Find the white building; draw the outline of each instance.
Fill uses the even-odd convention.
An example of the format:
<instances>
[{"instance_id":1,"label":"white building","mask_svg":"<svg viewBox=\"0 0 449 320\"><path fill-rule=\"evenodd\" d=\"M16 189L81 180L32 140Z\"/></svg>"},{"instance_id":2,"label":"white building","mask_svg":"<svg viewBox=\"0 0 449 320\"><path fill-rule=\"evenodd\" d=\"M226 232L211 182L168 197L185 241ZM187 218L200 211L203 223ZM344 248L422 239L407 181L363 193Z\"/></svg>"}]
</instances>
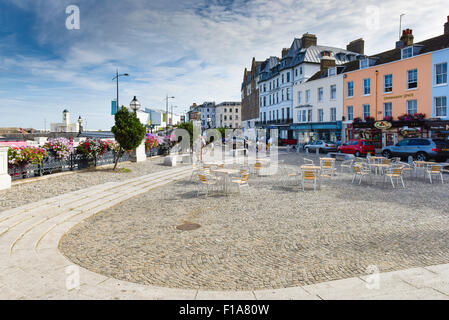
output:
<instances>
[{"instance_id":1,"label":"white building","mask_svg":"<svg viewBox=\"0 0 449 320\"><path fill-rule=\"evenodd\" d=\"M263 66L259 78L259 102L260 108L259 127L270 128L276 128L280 130L279 137L285 139L293 139L293 131L290 127L293 122L293 86L299 84L303 83L315 74L320 71L320 63L323 56L333 57L337 66L353 60L363 53L363 40L360 48L360 42L350 44L346 47L357 51L350 51L339 48L317 45L317 39L315 35L306 33L301 39L295 38L290 49L282 49L282 58L270 57Z\"/></svg>"},{"instance_id":2,"label":"white building","mask_svg":"<svg viewBox=\"0 0 449 320\"><path fill-rule=\"evenodd\" d=\"M78 122L72 123L70 123L70 114L69 112L66 108L63 112L62 123L53 123L49 126L51 126L51 132L79 132L79 124Z\"/></svg>"},{"instance_id":3,"label":"white building","mask_svg":"<svg viewBox=\"0 0 449 320\"><path fill-rule=\"evenodd\" d=\"M242 128L241 111L241 102L222 102L216 106L216 122L217 128Z\"/></svg>"},{"instance_id":4,"label":"white building","mask_svg":"<svg viewBox=\"0 0 449 320\"><path fill-rule=\"evenodd\" d=\"M335 66L335 58L326 56L321 59L321 70L316 73L305 82L296 83L293 88L294 118L294 124L290 125L293 131L293 138L298 140L298 143L302 144L318 139L335 141L340 141L342 136L343 106L343 79L345 66Z\"/></svg>"}]
</instances>

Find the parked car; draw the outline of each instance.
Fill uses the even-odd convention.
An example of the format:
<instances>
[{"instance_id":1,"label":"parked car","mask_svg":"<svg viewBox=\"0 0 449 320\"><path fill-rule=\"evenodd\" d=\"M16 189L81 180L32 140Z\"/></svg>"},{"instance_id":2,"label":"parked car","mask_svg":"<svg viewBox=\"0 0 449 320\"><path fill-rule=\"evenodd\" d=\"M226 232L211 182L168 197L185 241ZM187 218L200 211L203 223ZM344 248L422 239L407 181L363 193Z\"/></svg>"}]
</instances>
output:
<instances>
[{"instance_id":1,"label":"parked car","mask_svg":"<svg viewBox=\"0 0 449 320\"><path fill-rule=\"evenodd\" d=\"M325 153L330 152L335 152L337 151L337 147L335 143L330 141L320 140L304 145L304 149L309 151L310 152L316 152L318 149L320 153L325 152Z\"/></svg>"},{"instance_id":2,"label":"parked car","mask_svg":"<svg viewBox=\"0 0 449 320\"><path fill-rule=\"evenodd\" d=\"M449 157L449 142L444 140L424 138L408 138L410 139L405 139L394 145L383 148L382 153L383 156L388 158L393 157L399 157L402 159L406 159L410 156L417 160L422 161L427 161L431 159L442 162L446 161Z\"/></svg>"},{"instance_id":3,"label":"parked car","mask_svg":"<svg viewBox=\"0 0 449 320\"><path fill-rule=\"evenodd\" d=\"M363 139L352 139L338 147L338 152L340 153L353 154L357 157L359 157L362 155L367 155L368 153L375 154L375 147L372 141Z\"/></svg>"}]
</instances>

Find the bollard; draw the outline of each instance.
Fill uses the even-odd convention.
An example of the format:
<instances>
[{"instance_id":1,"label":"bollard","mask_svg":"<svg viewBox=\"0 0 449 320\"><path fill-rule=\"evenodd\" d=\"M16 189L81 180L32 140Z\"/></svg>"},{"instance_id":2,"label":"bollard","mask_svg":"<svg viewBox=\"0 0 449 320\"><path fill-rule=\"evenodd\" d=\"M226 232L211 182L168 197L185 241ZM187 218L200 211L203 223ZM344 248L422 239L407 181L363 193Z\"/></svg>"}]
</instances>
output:
<instances>
[{"instance_id":1,"label":"bollard","mask_svg":"<svg viewBox=\"0 0 449 320\"><path fill-rule=\"evenodd\" d=\"M0 190L9 189L11 186L11 178L8 173L8 147L6 146L0 146Z\"/></svg>"}]
</instances>

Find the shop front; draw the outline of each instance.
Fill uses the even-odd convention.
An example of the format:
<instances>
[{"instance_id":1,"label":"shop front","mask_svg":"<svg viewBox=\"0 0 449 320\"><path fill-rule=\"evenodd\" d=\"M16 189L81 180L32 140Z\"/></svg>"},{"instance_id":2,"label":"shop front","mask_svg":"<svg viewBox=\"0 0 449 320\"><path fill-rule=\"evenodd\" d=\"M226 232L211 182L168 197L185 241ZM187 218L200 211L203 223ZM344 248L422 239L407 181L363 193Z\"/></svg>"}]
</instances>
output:
<instances>
[{"instance_id":1,"label":"shop front","mask_svg":"<svg viewBox=\"0 0 449 320\"><path fill-rule=\"evenodd\" d=\"M439 120L428 120L425 122L425 126L427 130L429 133L429 137L436 139L448 140L449 138L449 120L441 120L437 119Z\"/></svg>"},{"instance_id":2,"label":"shop front","mask_svg":"<svg viewBox=\"0 0 449 320\"><path fill-rule=\"evenodd\" d=\"M324 140L336 142L341 141L342 131L342 121L336 122L325 122L315 123L295 124L291 124L290 129L294 132L294 136L297 140L299 144L305 144L317 140Z\"/></svg>"},{"instance_id":3,"label":"shop front","mask_svg":"<svg viewBox=\"0 0 449 320\"><path fill-rule=\"evenodd\" d=\"M422 120L415 120L411 121L387 121L363 122L353 123L352 126L348 124L348 129L349 139L365 139L373 141L374 145L378 149L388 146L393 145L406 138L428 138L430 133L426 125L426 121Z\"/></svg>"}]
</instances>

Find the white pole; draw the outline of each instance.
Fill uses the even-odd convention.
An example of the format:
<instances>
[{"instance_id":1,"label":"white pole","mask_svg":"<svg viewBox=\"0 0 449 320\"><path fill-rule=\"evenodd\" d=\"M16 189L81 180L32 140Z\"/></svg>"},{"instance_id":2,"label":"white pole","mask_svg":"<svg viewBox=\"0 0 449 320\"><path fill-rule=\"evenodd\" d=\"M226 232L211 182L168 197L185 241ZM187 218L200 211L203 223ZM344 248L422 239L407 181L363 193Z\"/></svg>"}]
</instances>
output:
<instances>
[{"instance_id":1,"label":"white pole","mask_svg":"<svg viewBox=\"0 0 449 320\"><path fill-rule=\"evenodd\" d=\"M8 173L8 147L6 146L0 146L0 190L9 189L11 186L11 178Z\"/></svg>"}]
</instances>

